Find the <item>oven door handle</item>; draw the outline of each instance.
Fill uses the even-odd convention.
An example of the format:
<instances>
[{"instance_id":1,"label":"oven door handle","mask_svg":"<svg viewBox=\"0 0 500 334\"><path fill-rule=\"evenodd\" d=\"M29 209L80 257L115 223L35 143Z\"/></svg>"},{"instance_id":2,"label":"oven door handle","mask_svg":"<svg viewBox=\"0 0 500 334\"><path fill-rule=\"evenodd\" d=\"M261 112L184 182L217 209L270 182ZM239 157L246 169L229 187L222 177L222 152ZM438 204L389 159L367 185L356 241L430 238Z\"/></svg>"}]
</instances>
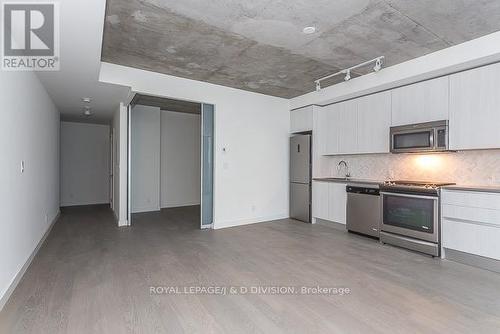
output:
<instances>
[{"instance_id":1,"label":"oven door handle","mask_svg":"<svg viewBox=\"0 0 500 334\"><path fill-rule=\"evenodd\" d=\"M380 195L385 195L396 196L400 197L413 198L428 199L438 201L438 197L434 196L417 195L407 194L398 193L388 192L380 192Z\"/></svg>"}]
</instances>

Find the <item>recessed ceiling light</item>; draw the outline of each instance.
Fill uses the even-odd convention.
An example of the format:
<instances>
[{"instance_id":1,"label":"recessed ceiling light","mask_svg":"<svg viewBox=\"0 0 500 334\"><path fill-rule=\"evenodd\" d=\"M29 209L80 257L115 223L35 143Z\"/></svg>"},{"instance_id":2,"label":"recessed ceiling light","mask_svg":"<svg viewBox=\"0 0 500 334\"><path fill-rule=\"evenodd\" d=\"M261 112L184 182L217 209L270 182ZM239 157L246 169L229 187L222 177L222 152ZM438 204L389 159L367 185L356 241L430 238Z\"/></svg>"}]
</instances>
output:
<instances>
[{"instance_id":1,"label":"recessed ceiling light","mask_svg":"<svg viewBox=\"0 0 500 334\"><path fill-rule=\"evenodd\" d=\"M312 34L316 32L316 27L312 26L308 26L310 27L306 27L303 29L303 33L306 34Z\"/></svg>"}]
</instances>

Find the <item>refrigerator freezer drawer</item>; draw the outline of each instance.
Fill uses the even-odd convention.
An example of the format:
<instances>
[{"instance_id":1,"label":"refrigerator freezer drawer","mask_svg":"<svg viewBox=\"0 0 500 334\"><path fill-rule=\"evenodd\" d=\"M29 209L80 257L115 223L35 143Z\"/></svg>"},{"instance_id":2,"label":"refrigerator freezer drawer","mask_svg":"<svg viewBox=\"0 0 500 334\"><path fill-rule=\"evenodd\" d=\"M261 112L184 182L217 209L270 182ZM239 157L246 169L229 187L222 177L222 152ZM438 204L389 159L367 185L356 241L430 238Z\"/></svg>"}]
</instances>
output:
<instances>
[{"instance_id":1,"label":"refrigerator freezer drawer","mask_svg":"<svg viewBox=\"0 0 500 334\"><path fill-rule=\"evenodd\" d=\"M310 223L310 193L311 189L309 184L297 183L290 183L290 217L304 222Z\"/></svg>"}]
</instances>

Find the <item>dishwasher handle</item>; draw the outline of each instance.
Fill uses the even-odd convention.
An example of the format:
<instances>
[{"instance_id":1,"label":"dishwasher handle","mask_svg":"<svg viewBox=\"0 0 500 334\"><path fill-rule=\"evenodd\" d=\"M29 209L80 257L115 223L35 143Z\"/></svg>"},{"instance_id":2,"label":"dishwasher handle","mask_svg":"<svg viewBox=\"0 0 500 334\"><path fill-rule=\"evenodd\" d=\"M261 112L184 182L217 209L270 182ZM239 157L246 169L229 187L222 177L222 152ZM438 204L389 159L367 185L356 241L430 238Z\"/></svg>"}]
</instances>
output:
<instances>
[{"instance_id":1,"label":"dishwasher handle","mask_svg":"<svg viewBox=\"0 0 500 334\"><path fill-rule=\"evenodd\" d=\"M349 193L361 194L365 195L380 196L380 192L379 189L375 188L349 186L350 185L346 186L346 192Z\"/></svg>"}]
</instances>

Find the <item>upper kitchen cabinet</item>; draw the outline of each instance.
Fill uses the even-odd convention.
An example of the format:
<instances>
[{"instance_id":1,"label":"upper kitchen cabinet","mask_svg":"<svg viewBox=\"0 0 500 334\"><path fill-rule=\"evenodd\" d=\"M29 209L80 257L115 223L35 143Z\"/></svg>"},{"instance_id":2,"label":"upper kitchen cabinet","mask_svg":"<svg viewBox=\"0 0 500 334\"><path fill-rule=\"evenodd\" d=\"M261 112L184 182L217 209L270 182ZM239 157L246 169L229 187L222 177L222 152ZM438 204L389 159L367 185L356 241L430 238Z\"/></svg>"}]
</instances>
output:
<instances>
[{"instance_id":1,"label":"upper kitchen cabinet","mask_svg":"<svg viewBox=\"0 0 500 334\"><path fill-rule=\"evenodd\" d=\"M358 99L350 100L337 104L339 107L335 129L338 134L338 148L335 154L348 154L357 153L358 149L358 140L357 136L358 132Z\"/></svg>"},{"instance_id":2,"label":"upper kitchen cabinet","mask_svg":"<svg viewBox=\"0 0 500 334\"><path fill-rule=\"evenodd\" d=\"M499 92L500 82L500 64L491 65L455 74L450 76L450 149L455 150L481 149L500 148L500 133L499 129L500 119L500 96Z\"/></svg>"},{"instance_id":3,"label":"upper kitchen cabinet","mask_svg":"<svg viewBox=\"0 0 500 334\"><path fill-rule=\"evenodd\" d=\"M328 119L329 113L326 107L320 108L314 108L313 127L313 152L319 155L327 155L327 144L329 132L328 125Z\"/></svg>"},{"instance_id":4,"label":"upper kitchen cabinet","mask_svg":"<svg viewBox=\"0 0 500 334\"><path fill-rule=\"evenodd\" d=\"M318 125L318 136L323 147L321 151L323 155L350 154L355 153L357 149L357 104L355 100L351 100L330 105L323 108L322 115L320 118L320 122Z\"/></svg>"},{"instance_id":5,"label":"upper kitchen cabinet","mask_svg":"<svg viewBox=\"0 0 500 334\"><path fill-rule=\"evenodd\" d=\"M341 106L338 104L332 104L322 108L315 114L317 115L314 121L314 125L313 136L317 137L316 145L318 145L317 152L322 155L331 155L339 153L339 123Z\"/></svg>"},{"instance_id":6,"label":"upper kitchen cabinet","mask_svg":"<svg viewBox=\"0 0 500 334\"><path fill-rule=\"evenodd\" d=\"M370 95L357 99L358 103L357 130L357 153L390 153L389 129L391 124L391 91L384 92Z\"/></svg>"},{"instance_id":7,"label":"upper kitchen cabinet","mask_svg":"<svg viewBox=\"0 0 500 334\"><path fill-rule=\"evenodd\" d=\"M391 122L391 92L383 92L330 105L323 108L317 114L317 120L315 120L315 131L317 138L318 152L322 155L328 155L385 153L389 153L389 130Z\"/></svg>"},{"instance_id":8,"label":"upper kitchen cabinet","mask_svg":"<svg viewBox=\"0 0 500 334\"><path fill-rule=\"evenodd\" d=\"M404 125L428 122L449 119L449 76L439 78L418 83L402 87L392 90L392 126Z\"/></svg>"},{"instance_id":9,"label":"upper kitchen cabinet","mask_svg":"<svg viewBox=\"0 0 500 334\"><path fill-rule=\"evenodd\" d=\"M309 131L313 130L313 111L314 107L312 106L302 108L290 111L290 133L297 133Z\"/></svg>"}]
</instances>

